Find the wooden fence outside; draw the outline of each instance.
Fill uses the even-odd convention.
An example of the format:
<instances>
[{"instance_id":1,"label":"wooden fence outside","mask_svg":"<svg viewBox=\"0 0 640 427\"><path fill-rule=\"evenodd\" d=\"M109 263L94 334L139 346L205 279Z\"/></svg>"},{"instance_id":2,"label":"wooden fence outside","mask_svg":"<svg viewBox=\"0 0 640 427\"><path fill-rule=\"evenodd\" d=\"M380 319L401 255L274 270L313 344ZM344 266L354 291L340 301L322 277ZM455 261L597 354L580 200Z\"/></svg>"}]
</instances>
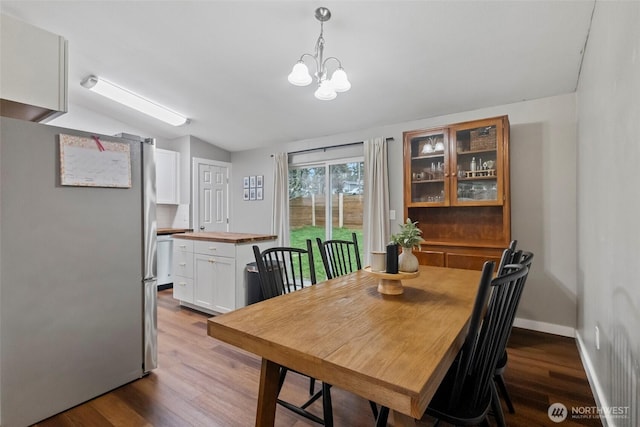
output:
<instances>
[{"instance_id":1,"label":"wooden fence outside","mask_svg":"<svg viewBox=\"0 0 640 427\"><path fill-rule=\"evenodd\" d=\"M326 223L326 204L324 195L316 197L301 197L290 199L289 203L290 215L290 224L291 228L297 228L311 225L324 227ZM362 228L363 216L363 195L348 195L341 193L332 195L332 227Z\"/></svg>"}]
</instances>

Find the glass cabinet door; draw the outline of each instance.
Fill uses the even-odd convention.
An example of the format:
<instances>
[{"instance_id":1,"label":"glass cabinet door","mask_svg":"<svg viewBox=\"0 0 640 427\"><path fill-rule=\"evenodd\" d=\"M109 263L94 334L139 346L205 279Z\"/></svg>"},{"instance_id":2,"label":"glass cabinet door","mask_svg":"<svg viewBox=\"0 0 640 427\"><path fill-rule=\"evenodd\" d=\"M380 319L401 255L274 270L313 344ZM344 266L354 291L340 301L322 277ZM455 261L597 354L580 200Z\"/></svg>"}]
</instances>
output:
<instances>
[{"instance_id":1,"label":"glass cabinet door","mask_svg":"<svg viewBox=\"0 0 640 427\"><path fill-rule=\"evenodd\" d=\"M410 182L410 204L449 205L449 197L448 134L445 129L437 131L425 132L409 135L410 165L410 174L407 178Z\"/></svg>"},{"instance_id":2,"label":"glass cabinet door","mask_svg":"<svg viewBox=\"0 0 640 427\"><path fill-rule=\"evenodd\" d=\"M499 205L503 204L502 153L501 147L502 135L502 126L500 121L486 121L485 123L476 122L473 127L453 127L452 132L452 168L456 171L452 173L454 190L452 194L452 204L461 205ZM483 125L478 127L478 123Z\"/></svg>"}]
</instances>

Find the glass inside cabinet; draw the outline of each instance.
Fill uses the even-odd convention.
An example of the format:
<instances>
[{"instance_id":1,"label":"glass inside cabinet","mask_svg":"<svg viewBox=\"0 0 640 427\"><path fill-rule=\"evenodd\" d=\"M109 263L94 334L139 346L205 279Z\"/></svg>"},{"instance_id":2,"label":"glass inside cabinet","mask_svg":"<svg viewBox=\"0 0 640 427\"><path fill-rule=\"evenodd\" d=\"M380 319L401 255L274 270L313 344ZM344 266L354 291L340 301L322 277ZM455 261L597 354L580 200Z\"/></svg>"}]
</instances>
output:
<instances>
[{"instance_id":1,"label":"glass inside cabinet","mask_svg":"<svg viewBox=\"0 0 640 427\"><path fill-rule=\"evenodd\" d=\"M411 203L428 203L441 204L448 203L448 190L449 186L448 173L448 146L447 135L446 131L437 132L423 133L410 137L410 180L411 184L410 197Z\"/></svg>"},{"instance_id":2,"label":"glass inside cabinet","mask_svg":"<svg viewBox=\"0 0 640 427\"><path fill-rule=\"evenodd\" d=\"M498 129L496 124L492 125L466 129L454 129L455 159L455 172L456 190L454 195L456 203L500 203L502 199L501 194L501 164L497 141L499 141Z\"/></svg>"}]
</instances>

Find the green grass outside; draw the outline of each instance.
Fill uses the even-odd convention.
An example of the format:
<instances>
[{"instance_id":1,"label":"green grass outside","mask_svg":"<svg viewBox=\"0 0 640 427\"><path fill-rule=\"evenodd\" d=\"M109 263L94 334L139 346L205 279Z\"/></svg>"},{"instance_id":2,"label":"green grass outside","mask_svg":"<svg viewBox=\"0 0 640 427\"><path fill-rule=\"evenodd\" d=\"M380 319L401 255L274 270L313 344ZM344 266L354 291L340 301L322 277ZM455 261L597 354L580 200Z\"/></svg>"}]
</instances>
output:
<instances>
[{"instance_id":1,"label":"green grass outside","mask_svg":"<svg viewBox=\"0 0 640 427\"><path fill-rule=\"evenodd\" d=\"M316 236L325 241L325 227L304 226L290 231L290 245L294 247L306 249L306 238L312 241L314 261L316 276L318 282L326 280L326 275L318 247L316 241ZM350 242L352 233L355 232L357 237L361 260L363 257L363 252L362 229L336 228L332 229L332 239L346 240ZM303 263L303 269L304 277L310 277L308 263Z\"/></svg>"}]
</instances>

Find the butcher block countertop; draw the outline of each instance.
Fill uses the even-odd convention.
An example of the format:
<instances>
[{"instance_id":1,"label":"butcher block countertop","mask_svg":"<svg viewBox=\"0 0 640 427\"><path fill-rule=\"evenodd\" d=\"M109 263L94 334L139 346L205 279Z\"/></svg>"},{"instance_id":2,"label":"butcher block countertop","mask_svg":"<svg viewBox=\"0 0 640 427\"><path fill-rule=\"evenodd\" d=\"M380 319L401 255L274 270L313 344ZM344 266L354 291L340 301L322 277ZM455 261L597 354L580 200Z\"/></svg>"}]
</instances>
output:
<instances>
[{"instance_id":1,"label":"butcher block countertop","mask_svg":"<svg viewBox=\"0 0 640 427\"><path fill-rule=\"evenodd\" d=\"M158 228L157 231L157 235L169 235L179 233L183 233L192 231L191 229L179 228Z\"/></svg>"},{"instance_id":2,"label":"butcher block countertop","mask_svg":"<svg viewBox=\"0 0 640 427\"><path fill-rule=\"evenodd\" d=\"M181 234L174 234L173 238L196 240L212 241L230 243L244 243L261 241L274 240L278 237L275 235L270 235L246 233L222 232L189 232Z\"/></svg>"}]
</instances>

